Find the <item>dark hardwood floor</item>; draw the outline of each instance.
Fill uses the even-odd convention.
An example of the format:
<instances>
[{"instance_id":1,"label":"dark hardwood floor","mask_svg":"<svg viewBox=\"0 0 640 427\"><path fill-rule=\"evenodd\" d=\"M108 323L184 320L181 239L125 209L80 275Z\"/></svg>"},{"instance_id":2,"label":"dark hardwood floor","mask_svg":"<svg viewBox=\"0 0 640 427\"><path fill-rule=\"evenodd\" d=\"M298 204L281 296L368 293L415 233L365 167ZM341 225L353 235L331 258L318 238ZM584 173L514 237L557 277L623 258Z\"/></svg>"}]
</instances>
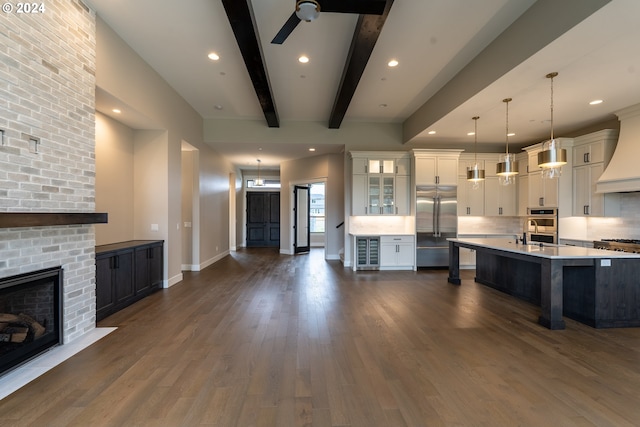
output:
<instances>
[{"instance_id":1,"label":"dark hardwood floor","mask_svg":"<svg viewBox=\"0 0 640 427\"><path fill-rule=\"evenodd\" d=\"M103 320L99 326L118 326L117 330L0 402L0 426L10 426L486 426L640 426L640 328L596 330L565 318L567 330L550 331L537 324L539 308L473 282L473 271L462 271L462 286L448 285L446 270L410 272L352 272L337 262L325 262L322 251L293 257L279 255L275 249L241 250L198 273L187 273L182 283L157 293Z\"/></svg>"}]
</instances>

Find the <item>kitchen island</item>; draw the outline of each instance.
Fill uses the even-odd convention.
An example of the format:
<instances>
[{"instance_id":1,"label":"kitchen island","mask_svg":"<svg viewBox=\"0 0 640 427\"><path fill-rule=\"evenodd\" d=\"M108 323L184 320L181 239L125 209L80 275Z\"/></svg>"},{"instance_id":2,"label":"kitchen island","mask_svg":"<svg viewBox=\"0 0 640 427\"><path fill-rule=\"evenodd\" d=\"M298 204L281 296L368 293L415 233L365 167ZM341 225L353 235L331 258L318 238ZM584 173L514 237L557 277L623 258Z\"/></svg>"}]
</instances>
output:
<instances>
[{"instance_id":1,"label":"kitchen island","mask_svg":"<svg viewBox=\"0 0 640 427\"><path fill-rule=\"evenodd\" d=\"M598 249L561 245L539 244L521 244L515 239L501 239L481 238L477 239L449 239L449 283L461 284L459 269L459 247L476 250L476 282L489 286L541 306L540 324L550 329L565 329L563 315L597 328L640 326L640 254L606 251Z\"/></svg>"}]
</instances>

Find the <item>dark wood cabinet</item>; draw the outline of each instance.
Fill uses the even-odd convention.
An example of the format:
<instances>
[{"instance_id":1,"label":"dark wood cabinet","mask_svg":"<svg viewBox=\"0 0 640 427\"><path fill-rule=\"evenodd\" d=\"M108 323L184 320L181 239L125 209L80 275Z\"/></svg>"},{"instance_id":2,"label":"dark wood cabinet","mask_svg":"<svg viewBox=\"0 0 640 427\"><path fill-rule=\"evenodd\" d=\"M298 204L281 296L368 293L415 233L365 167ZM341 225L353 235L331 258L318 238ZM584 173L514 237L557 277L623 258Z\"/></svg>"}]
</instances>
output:
<instances>
[{"instance_id":1,"label":"dark wood cabinet","mask_svg":"<svg viewBox=\"0 0 640 427\"><path fill-rule=\"evenodd\" d=\"M163 241L129 241L96 247L96 321L99 321L161 288L163 279Z\"/></svg>"}]
</instances>

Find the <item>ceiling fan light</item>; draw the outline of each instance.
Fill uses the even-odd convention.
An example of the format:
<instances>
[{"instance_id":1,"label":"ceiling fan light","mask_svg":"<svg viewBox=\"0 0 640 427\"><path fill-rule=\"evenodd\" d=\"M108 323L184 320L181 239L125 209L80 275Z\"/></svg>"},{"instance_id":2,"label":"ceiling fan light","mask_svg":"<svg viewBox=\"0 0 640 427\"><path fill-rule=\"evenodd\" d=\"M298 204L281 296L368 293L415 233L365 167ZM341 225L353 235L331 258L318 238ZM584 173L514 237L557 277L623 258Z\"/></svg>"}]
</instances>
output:
<instances>
[{"instance_id":1,"label":"ceiling fan light","mask_svg":"<svg viewBox=\"0 0 640 427\"><path fill-rule=\"evenodd\" d=\"M312 0L299 0L296 5L296 16L301 20L308 22L312 21L318 18L320 11L320 6L316 1Z\"/></svg>"}]
</instances>

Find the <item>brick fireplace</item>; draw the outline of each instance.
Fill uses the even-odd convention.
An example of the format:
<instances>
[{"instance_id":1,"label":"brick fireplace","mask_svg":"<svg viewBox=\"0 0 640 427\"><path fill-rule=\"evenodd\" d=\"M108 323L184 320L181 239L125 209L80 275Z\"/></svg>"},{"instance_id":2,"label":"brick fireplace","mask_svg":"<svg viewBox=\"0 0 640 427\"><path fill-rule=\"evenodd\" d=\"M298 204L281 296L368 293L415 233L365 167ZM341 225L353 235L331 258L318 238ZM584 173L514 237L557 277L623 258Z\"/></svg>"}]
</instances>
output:
<instances>
[{"instance_id":1,"label":"brick fireplace","mask_svg":"<svg viewBox=\"0 0 640 427\"><path fill-rule=\"evenodd\" d=\"M79 0L57 0L45 3L45 10L38 14L0 13L0 133L0 213L72 213L95 212L95 14ZM61 266L64 272L61 288L62 310L61 330L64 343L71 342L95 328L95 232L92 224L53 225L46 225L0 228L0 279Z\"/></svg>"}]
</instances>

